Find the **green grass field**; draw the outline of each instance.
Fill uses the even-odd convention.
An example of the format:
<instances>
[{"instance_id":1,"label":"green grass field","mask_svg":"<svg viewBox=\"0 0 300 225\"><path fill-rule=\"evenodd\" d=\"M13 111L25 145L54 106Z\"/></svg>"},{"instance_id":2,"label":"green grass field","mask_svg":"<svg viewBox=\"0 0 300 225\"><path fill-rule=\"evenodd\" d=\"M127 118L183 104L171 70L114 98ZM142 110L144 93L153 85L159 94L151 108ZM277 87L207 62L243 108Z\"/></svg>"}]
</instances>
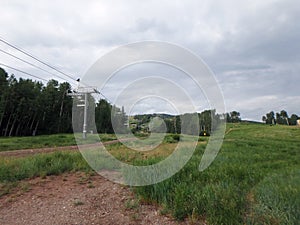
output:
<instances>
[{"instance_id":1,"label":"green grass field","mask_svg":"<svg viewBox=\"0 0 300 225\"><path fill-rule=\"evenodd\" d=\"M232 130L226 136L221 150L217 157L210 167L203 172L197 171L205 146L199 145L194 155L187 165L177 174L164 182L149 186L136 188L136 192L146 200L157 202L165 206L165 211L170 211L178 220L189 216L191 220L205 218L209 224L297 224L300 220L300 142L300 129L295 127L258 125L250 124L229 124L228 129Z\"/></svg>"},{"instance_id":2,"label":"green grass field","mask_svg":"<svg viewBox=\"0 0 300 225\"><path fill-rule=\"evenodd\" d=\"M209 168L202 172L198 172L198 167L205 148L204 138L197 148L192 158L184 168L172 177L155 185L133 188L139 197L145 202L157 203L163 206L161 213L170 213L178 220L188 218L190 222L205 221L209 224L299 224L300 216L300 127L270 126L262 124L228 124L228 131L221 149L215 160ZM0 180L1 184L0 195L9 192L10 185L20 180L37 176L56 175L68 171L82 170L87 171L91 170L79 153L59 152L57 153L44 154L22 158L0 158ZM149 152L147 156L129 151L120 144L113 144L109 149L112 154L124 161L138 164L142 161L146 164L155 162L171 153L176 141L168 137L163 145L153 153Z\"/></svg>"}]
</instances>

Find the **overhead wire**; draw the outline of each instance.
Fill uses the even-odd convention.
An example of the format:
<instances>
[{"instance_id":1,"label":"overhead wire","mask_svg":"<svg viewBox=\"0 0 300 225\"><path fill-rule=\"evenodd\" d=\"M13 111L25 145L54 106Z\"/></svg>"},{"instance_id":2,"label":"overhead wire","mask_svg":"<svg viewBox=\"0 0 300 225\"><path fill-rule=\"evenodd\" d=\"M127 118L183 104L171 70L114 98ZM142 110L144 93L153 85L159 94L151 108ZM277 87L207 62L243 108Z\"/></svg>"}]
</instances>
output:
<instances>
[{"instance_id":1,"label":"overhead wire","mask_svg":"<svg viewBox=\"0 0 300 225\"><path fill-rule=\"evenodd\" d=\"M48 80L38 76L31 73L29 73L20 69L18 69L14 67L8 65L0 62L0 65L8 68L19 72L35 78L48 82ZM112 102L102 93L96 89L94 89L95 93L100 95L103 96L103 97L107 102L111 104Z\"/></svg>"},{"instance_id":2,"label":"overhead wire","mask_svg":"<svg viewBox=\"0 0 300 225\"><path fill-rule=\"evenodd\" d=\"M46 66L65 76L74 81L78 82L78 79L76 79L70 75L69 75L62 71L36 57L24 50L23 50L19 47L5 40L1 37L0 36L0 41L5 44L33 59ZM38 66L12 54L0 49L0 51L25 63L39 69L43 71L51 74L60 78L64 80L63 78L48 71ZM20 72L39 79L46 81L48 81L48 80L26 72L21 70L7 65L2 63L0 63L0 65L6 66L6 67ZM96 94L97 93L104 97L109 103L111 102L104 94L97 90ZM86 85L84 86L89 86L85 83L81 82L80 83Z\"/></svg>"},{"instance_id":3,"label":"overhead wire","mask_svg":"<svg viewBox=\"0 0 300 225\"><path fill-rule=\"evenodd\" d=\"M12 44L0 37L0 41L5 44L13 48L18 51L19 51L42 64L48 67L65 76L73 80L73 81L77 81L77 79L76 79L70 75L69 75L62 71L56 68L48 63L45 62L36 57L29 53L23 50L19 47L13 44Z\"/></svg>"},{"instance_id":4,"label":"overhead wire","mask_svg":"<svg viewBox=\"0 0 300 225\"><path fill-rule=\"evenodd\" d=\"M47 82L48 80L32 74L16 68L5 64L0 62L0 66L1 65L8 68L12 69L19 72L30 76L38 79L43 80Z\"/></svg>"},{"instance_id":5,"label":"overhead wire","mask_svg":"<svg viewBox=\"0 0 300 225\"><path fill-rule=\"evenodd\" d=\"M102 95L107 102L111 104L112 103L102 92L98 91L100 95Z\"/></svg>"},{"instance_id":6,"label":"overhead wire","mask_svg":"<svg viewBox=\"0 0 300 225\"><path fill-rule=\"evenodd\" d=\"M36 65L21 58L1 49L0 48L0 52L1 52L14 58L18 59L18 60L23 62L31 66L41 70L49 74L59 78L65 81L69 82L71 82L62 77L56 74L52 73L47 70L43 69L43 68ZM74 84L76 83L74 81L70 81Z\"/></svg>"}]
</instances>

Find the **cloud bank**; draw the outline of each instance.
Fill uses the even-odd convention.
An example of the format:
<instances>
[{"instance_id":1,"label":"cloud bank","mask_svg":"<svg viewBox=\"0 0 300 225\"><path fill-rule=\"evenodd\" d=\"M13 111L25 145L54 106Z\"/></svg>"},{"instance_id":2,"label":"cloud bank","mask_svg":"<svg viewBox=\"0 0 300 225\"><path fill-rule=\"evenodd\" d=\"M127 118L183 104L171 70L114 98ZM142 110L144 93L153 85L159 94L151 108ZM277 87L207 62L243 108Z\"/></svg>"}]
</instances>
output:
<instances>
[{"instance_id":1,"label":"cloud bank","mask_svg":"<svg viewBox=\"0 0 300 225\"><path fill-rule=\"evenodd\" d=\"M117 46L133 42L148 40L157 40L175 43L189 49L203 59L215 74L223 93L227 110L239 110L244 118L258 120L268 111L285 109L290 113L300 114L300 95L299 91L300 75L300 5L296 0L238 1L199 1L195 0L185 1L101 1L29 1L1 0L0 36L77 78L83 77L88 68L100 57ZM0 62L8 64L47 78L54 78L19 62L0 53ZM108 98L113 99L125 80L120 79L109 84L103 91ZM145 65L144 70L151 70L153 74L162 73L161 67L155 65L151 68ZM25 57L1 43L0 48L16 55ZM190 90L193 99L197 100L197 93ZM147 106L147 111L152 111L161 104L154 105L152 109ZM141 67L131 71L137 76ZM180 83L188 82L182 76ZM201 104L205 108L206 103Z\"/></svg>"}]
</instances>

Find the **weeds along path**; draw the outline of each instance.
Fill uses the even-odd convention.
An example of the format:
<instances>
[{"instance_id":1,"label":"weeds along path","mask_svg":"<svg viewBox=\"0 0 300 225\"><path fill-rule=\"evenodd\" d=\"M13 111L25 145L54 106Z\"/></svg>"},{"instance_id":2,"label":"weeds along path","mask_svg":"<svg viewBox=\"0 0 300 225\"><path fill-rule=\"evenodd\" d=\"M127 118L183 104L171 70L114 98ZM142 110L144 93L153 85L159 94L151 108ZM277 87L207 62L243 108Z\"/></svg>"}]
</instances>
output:
<instances>
[{"instance_id":1,"label":"weeds along path","mask_svg":"<svg viewBox=\"0 0 300 225\"><path fill-rule=\"evenodd\" d=\"M28 149L14 150L8 151L4 151L0 152L0 157L7 157L11 156L16 157L23 157L36 154L44 153L48 153L58 151L78 151L78 147L77 145L73 145L71 146L66 146L54 147L42 148ZM114 140L103 142L104 145L108 145L117 143L121 141L123 142L125 141L129 141L133 140L132 138L128 138L126 139ZM99 145L99 143L92 143L94 144L89 144L81 145L82 150L83 149L85 148L87 149Z\"/></svg>"}]
</instances>

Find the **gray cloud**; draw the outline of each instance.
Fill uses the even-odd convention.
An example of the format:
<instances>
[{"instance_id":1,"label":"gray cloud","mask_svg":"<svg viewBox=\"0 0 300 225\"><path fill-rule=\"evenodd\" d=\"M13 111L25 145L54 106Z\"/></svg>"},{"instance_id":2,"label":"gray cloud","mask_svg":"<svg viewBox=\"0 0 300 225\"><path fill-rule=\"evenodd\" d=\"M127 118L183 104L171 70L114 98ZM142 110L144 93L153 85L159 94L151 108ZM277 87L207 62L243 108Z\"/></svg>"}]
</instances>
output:
<instances>
[{"instance_id":1,"label":"gray cloud","mask_svg":"<svg viewBox=\"0 0 300 225\"><path fill-rule=\"evenodd\" d=\"M276 1L269 0L265 1L207 1L155 1L145 2L134 0L129 2L119 1L35 1L1 0L0 36L14 43L44 60L77 77L83 77L88 68L100 57L121 44L144 40L160 40L176 43L191 50L204 59L208 66L213 70L225 96L225 102L228 110L239 110L245 118L259 120L267 111L285 108L288 112L300 114L299 102L300 60L300 6L296 0ZM20 63L0 53L0 61L48 78L50 76ZM116 89L121 88L124 80L120 80L111 84ZM188 93L197 101L197 92L190 88ZM1 43L0 48L22 56ZM116 93L110 89L104 89L112 99ZM182 84L189 83L182 77L176 81Z\"/></svg>"}]
</instances>

